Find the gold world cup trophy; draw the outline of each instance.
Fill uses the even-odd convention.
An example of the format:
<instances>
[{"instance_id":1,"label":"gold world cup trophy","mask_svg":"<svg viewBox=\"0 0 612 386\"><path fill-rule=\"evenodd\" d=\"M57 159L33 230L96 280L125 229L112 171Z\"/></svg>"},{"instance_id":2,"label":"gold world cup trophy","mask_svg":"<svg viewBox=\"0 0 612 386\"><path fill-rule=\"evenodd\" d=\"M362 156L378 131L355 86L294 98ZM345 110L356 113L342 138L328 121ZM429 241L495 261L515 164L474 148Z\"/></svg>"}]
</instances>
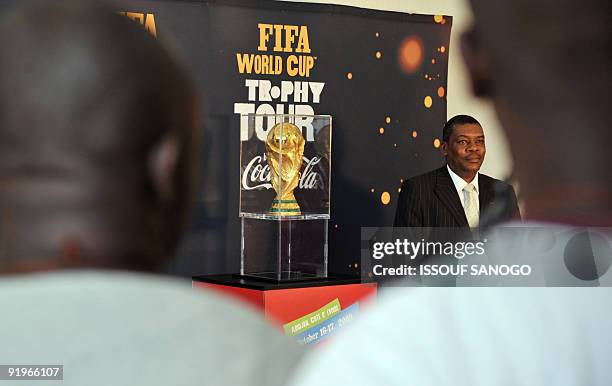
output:
<instances>
[{"instance_id":1,"label":"gold world cup trophy","mask_svg":"<svg viewBox=\"0 0 612 386\"><path fill-rule=\"evenodd\" d=\"M271 181L276 194L269 213L279 216L297 216L301 215L301 211L293 193L299 182L300 177L299 173L302 165L305 141L299 128L295 125L288 122L283 122L275 125L268 134L266 142L266 151L267 161L271 171Z\"/></svg>"}]
</instances>

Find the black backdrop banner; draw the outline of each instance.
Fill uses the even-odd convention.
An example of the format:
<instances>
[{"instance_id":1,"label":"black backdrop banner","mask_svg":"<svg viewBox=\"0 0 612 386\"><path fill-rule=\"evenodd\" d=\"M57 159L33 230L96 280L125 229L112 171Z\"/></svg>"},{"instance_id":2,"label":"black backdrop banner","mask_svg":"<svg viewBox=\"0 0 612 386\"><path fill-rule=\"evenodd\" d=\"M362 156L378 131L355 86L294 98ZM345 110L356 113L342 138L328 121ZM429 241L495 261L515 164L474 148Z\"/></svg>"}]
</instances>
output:
<instances>
[{"instance_id":1,"label":"black backdrop banner","mask_svg":"<svg viewBox=\"0 0 612 386\"><path fill-rule=\"evenodd\" d=\"M451 17L376 11L343 6L269 1L179 1L118 0L118 9L171 47L185 64L202 95L203 127L201 186L194 209L192 224L168 269L172 273L183 275L238 272L240 259L240 225L238 214L240 179L239 151L241 135L246 136L246 120L241 120L240 113L273 113L328 114L333 116L332 179L329 261L330 273L358 274L360 258L360 227L392 225L399 188L403 179L439 167L443 162L439 148L442 128L446 120L446 89Z\"/></svg>"}]
</instances>

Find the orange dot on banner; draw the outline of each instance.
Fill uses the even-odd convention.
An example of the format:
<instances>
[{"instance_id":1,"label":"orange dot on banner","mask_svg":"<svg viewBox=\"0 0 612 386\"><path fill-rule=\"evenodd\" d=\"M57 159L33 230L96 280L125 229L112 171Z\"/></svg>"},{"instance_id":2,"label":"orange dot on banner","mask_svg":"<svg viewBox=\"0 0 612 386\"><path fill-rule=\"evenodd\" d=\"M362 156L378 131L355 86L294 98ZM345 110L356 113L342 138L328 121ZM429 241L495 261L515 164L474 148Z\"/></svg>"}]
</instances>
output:
<instances>
[{"instance_id":1,"label":"orange dot on banner","mask_svg":"<svg viewBox=\"0 0 612 386\"><path fill-rule=\"evenodd\" d=\"M437 91L438 95L440 98L444 97L445 93L445 90L443 86L440 86Z\"/></svg>"},{"instance_id":2,"label":"orange dot on banner","mask_svg":"<svg viewBox=\"0 0 612 386\"><path fill-rule=\"evenodd\" d=\"M440 52L444 53L446 49L445 50L445 46L441 46L440 48Z\"/></svg>"},{"instance_id":3,"label":"orange dot on banner","mask_svg":"<svg viewBox=\"0 0 612 386\"><path fill-rule=\"evenodd\" d=\"M385 129L381 127L380 129L379 127L379 132L380 134L384 134L385 130Z\"/></svg>"},{"instance_id":4,"label":"orange dot on banner","mask_svg":"<svg viewBox=\"0 0 612 386\"><path fill-rule=\"evenodd\" d=\"M413 138L417 138L418 135L417 131L413 130L415 131L412 131L412 136Z\"/></svg>"},{"instance_id":5,"label":"orange dot on banner","mask_svg":"<svg viewBox=\"0 0 612 386\"><path fill-rule=\"evenodd\" d=\"M375 55L376 58L379 59L383 56L382 55L380 51L377 51Z\"/></svg>"},{"instance_id":6,"label":"orange dot on banner","mask_svg":"<svg viewBox=\"0 0 612 386\"><path fill-rule=\"evenodd\" d=\"M407 73L413 73L420 67L423 60L424 50L422 40L418 36L412 35L403 40L399 47L398 54L398 61L401 69Z\"/></svg>"},{"instance_id":7,"label":"orange dot on banner","mask_svg":"<svg viewBox=\"0 0 612 386\"><path fill-rule=\"evenodd\" d=\"M435 148L439 148L441 145L441 143L439 139L437 138L435 139L434 140L433 145Z\"/></svg>"},{"instance_id":8,"label":"orange dot on banner","mask_svg":"<svg viewBox=\"0 0 612 386\"><path fill-rule=\"evenodd\" d=\"M390 203L391 197L389 193L385 191L381 195L381 201L383 205L387 205Z\"/></svg>"},{"instance_id":9,"label":"orange dot on banner","mask_svg":"<svg viewBox=\"0 0 612 386\"><path fill-rule=\"evenodd\" d=\"M353 77L353 74L350 72L347 73L347 77L350 81Z\"/></svg>"},{"instance_id":10,"label":"orange dot on banner","mask_svg":"<svg viewBox=\"0 0 612 386\"><path fill-rule=\"evenodd\" d=\"M391 122L391 117L387 116L385 119L385 122L388 124L392 123Z\"/></svg>"},{"instance_id":11,"label":"orange dot on banner","mask_svg":"<svg viewBox=\"0 0 612 386\"><path fill-rule=\"evenodd\" d=\"M437 23L441 23L443 20L443 16L441 15L435 15L434 17L434 21Z\"/></svg>"},{"instance_id":12,"label":"orange dot on banner","mask_svg":"<svg viewBox=\"0 0 612 386\"><path fill-rule=\"evenodd\" d=\"M431 97L430 96L426 96L424 99L424 102L423 102L426 108L430 108L432 105L433 101Z\"/></svg>"}]
</instances>

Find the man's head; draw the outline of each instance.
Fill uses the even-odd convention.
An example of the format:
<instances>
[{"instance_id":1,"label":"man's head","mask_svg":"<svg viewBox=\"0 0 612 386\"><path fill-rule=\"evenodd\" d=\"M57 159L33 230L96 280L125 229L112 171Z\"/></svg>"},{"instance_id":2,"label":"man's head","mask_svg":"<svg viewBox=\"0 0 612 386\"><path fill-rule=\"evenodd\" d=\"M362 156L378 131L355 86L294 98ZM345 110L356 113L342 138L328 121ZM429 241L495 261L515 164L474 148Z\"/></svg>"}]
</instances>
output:
<instances>
[{"instance_id":1,"label":"man's head","mask_svg":"<svg viewBox=\"0 0 612 386\"><path fill-rule=\"evenodd\" d=\"M467 181L471 181L479 170L484 160L486 152L485 139L483 130L479 122L473 117L466 115L457 115L450 119L445 125L443 129L443 137L442 150L449 166L454 172Z\"/></svg>"},{"instance_id":2,"label":"man's head","mask_svg":"<svg viewBox=\"0 0 612 386\"><path fill-rule=\"evenodd\" d=\"M474 12L474 25L463 35L461 46L476 96L490 99L506 132L514 159L514 173L520 183L528 217L551 221L561 213L571 219L597 217L607 210L612 216L612 176L610 144L609 105L612 98L612 57L610 49L612 41L612 3L607 0L587 0L579 2L572 0L471 0Z\"/></svg>"},{"instance_id":3,"label":"man's head","mask_svg":"<svg viewBox=\"0 0 612 386\"><path fill-rule=\"evenodd\" d=\"M79 0L63 2L29 2L4 13L0 21L0 187L0 270L31 270L60 267L83 266L152 270L160 265L174 246L185 212L191 180L191 147L195 124L195 106L192 88L180 68L160 44L139 25L100 3Z\"/></svg>"}]
</instances>

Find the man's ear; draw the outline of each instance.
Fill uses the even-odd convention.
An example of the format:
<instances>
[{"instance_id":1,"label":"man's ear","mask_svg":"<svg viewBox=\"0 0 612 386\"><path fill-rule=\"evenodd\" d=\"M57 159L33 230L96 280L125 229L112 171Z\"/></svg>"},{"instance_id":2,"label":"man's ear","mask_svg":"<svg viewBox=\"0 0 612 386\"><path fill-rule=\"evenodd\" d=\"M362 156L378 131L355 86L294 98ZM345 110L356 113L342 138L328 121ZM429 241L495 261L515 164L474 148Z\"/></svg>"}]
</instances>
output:
<instances>
[{"instance_id":1,"label":"man's ear","mask_svg":"<svg viewBox=\"0 0 612 386\"><path fill-rule=\"evenodd\" d=\"M149 155L148 164L149 172L156 192L161 201L166 202L174 199L175 193L175 178L179 155L179 141L176 135L172 134L167 134L154 146Z\"/></svg>"},{"instance_id":2,"label":"man's ear","mask_svg":"<svg viewBox=\"0 0 612 386\"><path fill-rule=\"evenodd\" d=\"M492 96L493 86L491 79L491 73L489 60L482 48L475 30L472 27L461 36L461 49L466 66L471 79L472 89L475 96L480 97L488 97Z\"/></svg>"},{"instance_id":3,"label":"man's ear","mask_svg":"<svg viewBox=\"0 0 612 386\"><path fill-rule=\"evenodd\" d=\"M442 152L445 157L448 155L448 143L446 142L442 142L441 147Z\"/></svg>"}]
</instances>

